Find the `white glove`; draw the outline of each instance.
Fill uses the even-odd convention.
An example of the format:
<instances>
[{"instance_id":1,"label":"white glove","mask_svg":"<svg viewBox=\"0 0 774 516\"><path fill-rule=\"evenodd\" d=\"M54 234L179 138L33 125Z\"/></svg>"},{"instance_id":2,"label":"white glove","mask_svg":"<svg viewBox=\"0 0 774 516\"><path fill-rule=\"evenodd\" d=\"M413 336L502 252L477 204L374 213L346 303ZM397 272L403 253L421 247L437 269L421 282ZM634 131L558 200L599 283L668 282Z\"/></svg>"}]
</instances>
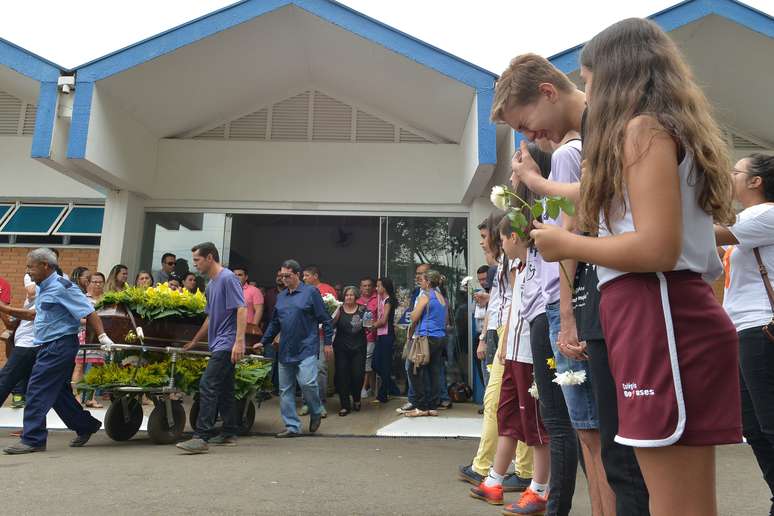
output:
<instances>
[{"instance_id":1,"label":"white glove","mask_svg":"<svg viewBox=\"0 0 774 516\"><path fill-rule=\"evenodd\" d=\"M102 345L114 344L114 342L105 334L107 333L103 333L98 336L98 340Z\"/></svg>"}]
</instances>

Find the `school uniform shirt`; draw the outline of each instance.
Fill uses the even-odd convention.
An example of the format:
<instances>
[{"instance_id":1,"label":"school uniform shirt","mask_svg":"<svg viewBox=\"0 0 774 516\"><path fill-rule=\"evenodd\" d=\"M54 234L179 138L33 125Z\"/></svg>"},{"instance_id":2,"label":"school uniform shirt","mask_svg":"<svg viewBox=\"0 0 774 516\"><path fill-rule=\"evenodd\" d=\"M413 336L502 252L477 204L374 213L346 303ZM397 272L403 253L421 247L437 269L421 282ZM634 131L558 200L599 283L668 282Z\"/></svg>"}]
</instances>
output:
<instances>
[{"instance_id":1,"label":"school uniform shirt","mask_svg":"<svg viewBox=\"0 0 774 516\"><path fill-rule=\"evenodd\" d=\"M522 316L529 324L539 315L546 312L546 301L542 291L542 282L541 275L542 269L545 263L536 248L533 247L528 250L525 271L525 280L524 287L522 291Z\"/></svg>"},{"instance_id":2,"label":"school uniform shirt","mask_svg":"<svg viewBox=\"0 0 774 516\"><path fill-rule=\"evenodd\" d=\"M35 343L34 338L34 321L30 320L20 320L17 328L14 334L14 346L17 347L30 348L40 345ZM34 306L34 303L27 299L26 298L23 308L28 309Z\"/></svg>"},{"instance_id":3,"label":"school uniform shirt","mask_svg":"<svg viewBox=\"0 0 774 516\"><path fill-rule=\"evenodd\" d=\"M504 326L510 309L511 297L511 290L508 281L507 274L503 273L504 263L504 254L498 258L498 264L495 276L492 282L489 301L487 308L488 321L487 324L487 330L496 330L501 327Z\"/></svg>"},{"instance_id":4,"label":"school uniform shirt","mask_svg":"<svg viewBox=\"0 0 774 516\"><path fill-rule=\"evenodd\" d=\"M512 296L509 320L509 330L506 343L506 348L505 359L529 364L533 363L530 340L529 329L529 323L523 318L522 313L523 306L522 301L527 273L526 265L519 270L521 262L518 260L513 260L511 267L511 271L516 271Z\"/></svg>"},{"instance_id":5,"label":"school uniform shirt","mask_svg":"<svg viewBox=\"0 0 774 516\"><path fill-rule=\"evenodd\" d=\"M712 216L704 211L697 201L699 184L693 179L694 161L691 152L687 152L678 167L682 212L681 221L674 221L682 224L682 232L681 253L672 271L688 270L700 274L705 281L711 282L718 278L723 269L717 250L714 232L714 224ZM604 216L600 213L599 238L635 231L634 223L628 195L624 190L625 213L612 220L609 228L605 223ZM598 265L597 270L600 286L627 273Z\"/></svg>"},{"instance_id":6,"label":"school uniform shirt","mask_svg":"<svg viewBox=\"0 0 774 516\"><path fill-rule=\"evenodd\" d=\"M774 279L774 204L762 203L748 208L739 213L736 224L729 228L740 244L727 248L724 260L726 270L724 307L738 331L756 327L761 327L772 319L772 311L753 250L758 247L763 262L769 274L770 280Z\"/></svg>"},{"instance_id":7,"label":"school uniform shirt","mask_svg":"<svg viewBox=\"0 0 774 516\"><path fill-rule=\"evenodd\" d=\"M561 146L551 155L551 171L548 179L554 181L562 183L576 183L580 181L581 171L581 153L582 145L580 140L575 139L567 142ZM551 304L560 300L560 270L558 262L544 262L541 273L541 277L543 294L546 304ZM561 213L557 219L545 218L545 223L559 226L563 223Z\"/></svg>"},{"instance_id":8,"label":"school uniform shirt","mask_svg":"<svg viewBox=\"0 0 774 516\"><path fill-rule=\"evenodd\" d=\"M40 283L35 301L36 316L34 322L34 343L38 345L54 341L69 335L77 335L80 327L80 320L94 312L94 307L79 287L55 273L53 273Z\"/></svg>"},{"instance_id":9,"label":"school uniform shirt","mask_svg":"<svg viewBox=\"0 0 774 516\"><path fill-rule=\"evenodd\" d=\"M205 294L207 301L205 311L209 317L208 336L208 346L210 352L225 351L231 351L236 340L237 324L237 309L245 306L245 302L242 287L238 279L231 270L224 268L218 275L210 280L206 288Z\"/></svg>"}]
</instances>

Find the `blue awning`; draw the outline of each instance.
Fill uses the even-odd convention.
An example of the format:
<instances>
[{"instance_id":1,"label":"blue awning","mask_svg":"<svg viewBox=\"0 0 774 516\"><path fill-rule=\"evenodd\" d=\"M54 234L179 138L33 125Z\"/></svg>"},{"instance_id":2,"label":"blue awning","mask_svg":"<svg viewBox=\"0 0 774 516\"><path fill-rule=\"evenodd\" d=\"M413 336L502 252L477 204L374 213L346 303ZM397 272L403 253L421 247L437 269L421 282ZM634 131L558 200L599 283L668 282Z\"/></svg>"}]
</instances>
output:
<instances>
[{"instance_id":1,"label":"blue awning","mask_svg":"<svg viewBox=\"0 0 774 516\"><path fill-rule=\"evenodd\" d=\"M33 235L49 235L68 207L65 205L21 204L5 222L0 229L0 234Z\"/></svg>"},{"instance_id":2,"label":"blue awning","mask_svg":"<svg viewBox=\"0 0 774 516\"><path fill-rule=\"evenodd\" d=\"M65 216L54 230L53 234L59 236L100 236L102 228L104 213L104 206L74 206Z\"/></svg>"},{"instance_id":3,"label":"blue awning","mask_svg":"<svg viewBox=\"0 0 774 516\"><path fill-rule=\"evenodd\" d=\"M0 224L5 221L6 216L15 208L15 204L0 204Z\"/></svg>"}]
</instances>

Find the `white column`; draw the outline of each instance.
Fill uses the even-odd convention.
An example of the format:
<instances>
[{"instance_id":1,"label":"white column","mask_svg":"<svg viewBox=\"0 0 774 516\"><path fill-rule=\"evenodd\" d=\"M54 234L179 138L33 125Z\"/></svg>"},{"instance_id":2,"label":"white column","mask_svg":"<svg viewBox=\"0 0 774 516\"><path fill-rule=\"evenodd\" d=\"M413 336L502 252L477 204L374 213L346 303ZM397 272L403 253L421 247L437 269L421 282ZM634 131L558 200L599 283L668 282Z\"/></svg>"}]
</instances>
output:
<instances>
[{"instance_id":1,"label":"white column","mask_svg":"<svg viewBox=\"0 0 774 516\"><path fill-rule=\"evenodd\" d=\"M114 190L107 193L105 203L105 208L98 265L98 270L107 275L112 267L117 264L122 263L128 266L131 281L132 275L137 273L139 265L144 218L144 200L136 194L126 190Z\"/></svg>"}]
</instances>

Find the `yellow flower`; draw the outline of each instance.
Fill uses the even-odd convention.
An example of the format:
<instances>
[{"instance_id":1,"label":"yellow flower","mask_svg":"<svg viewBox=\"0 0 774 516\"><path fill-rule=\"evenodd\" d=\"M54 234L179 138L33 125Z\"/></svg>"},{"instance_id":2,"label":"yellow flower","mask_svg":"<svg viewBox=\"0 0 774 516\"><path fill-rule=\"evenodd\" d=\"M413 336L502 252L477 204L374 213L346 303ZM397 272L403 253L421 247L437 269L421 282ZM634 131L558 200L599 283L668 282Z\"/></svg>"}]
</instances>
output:
<instances>
[{"instance_id":1,"label":"yellow flower","mask_svg":"<svg viewBox=\"0 0 774 516\"><path fill-rule=\"evenodd\" d=\"M554 358L549 358L546 360L547 366L548 364L549 369L556 369L556 363Z\"/></svg>"}]
</instances>

